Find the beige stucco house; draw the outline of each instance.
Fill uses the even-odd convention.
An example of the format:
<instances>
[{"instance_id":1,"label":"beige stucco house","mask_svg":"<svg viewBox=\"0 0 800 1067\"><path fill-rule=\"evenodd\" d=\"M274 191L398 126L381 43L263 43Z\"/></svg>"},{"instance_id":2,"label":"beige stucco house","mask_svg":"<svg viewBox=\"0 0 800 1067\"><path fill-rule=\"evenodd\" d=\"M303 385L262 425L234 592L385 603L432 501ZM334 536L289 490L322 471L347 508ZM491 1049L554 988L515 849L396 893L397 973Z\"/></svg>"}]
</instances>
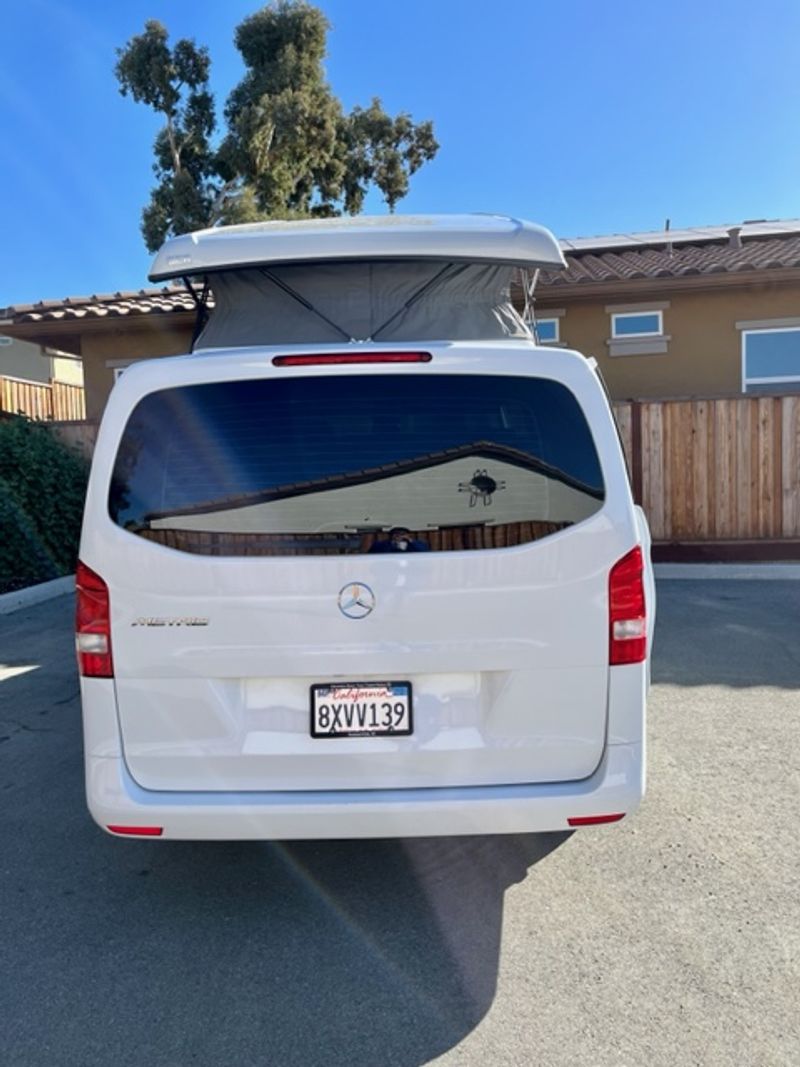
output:
<instances>
[{"instance_id":1,"label":"beige stucco house","mask_svg":"<svg viewBox=\"0 0 800 1067\"><path fill-rule=\"evenodd\" d=\"M546 337L597 358L614 399L735 396L747 392L794 392L800 390L800 220L783 221L561 242L569 265L566 272L541 278L535 310Z\"/></svg>"}]
</instances>

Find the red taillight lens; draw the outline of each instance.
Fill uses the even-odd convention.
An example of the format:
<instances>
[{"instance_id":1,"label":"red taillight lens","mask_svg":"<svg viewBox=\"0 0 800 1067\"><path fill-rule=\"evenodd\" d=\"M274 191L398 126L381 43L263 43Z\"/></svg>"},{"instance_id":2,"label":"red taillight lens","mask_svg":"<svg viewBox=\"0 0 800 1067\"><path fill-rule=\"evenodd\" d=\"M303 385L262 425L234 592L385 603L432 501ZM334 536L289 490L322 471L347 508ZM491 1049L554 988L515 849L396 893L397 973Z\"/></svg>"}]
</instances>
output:
<instances>
[{"instance_id":1,"label":"red taillight lens","mask_svg":"<svg viewBox=\"0 0 800 1067\"><path fill-rule=\"evenodd\" d=\"M108 825L107 829L113 833L121 835L136 836L161 836L163 833L163 828L155 826L135 826L113 825Z\"/></svg>"},{"instance_id":2,"label":"red taillight lens","mask_svg":"<svg viewBox=\"0 0 800 1067\"><path fill-rule=\"evenodd\" d=\"M431 361L432 357L430 353L422 352L356 352L350 353L295 355L278 356L273 358L272 362L274 366L301 366L355 364L384 363L427 363Z\"/></svg>"},{"instance_id":3,"label":"red taillight lens","mask_svg":"<svg viewBox=\"0 0 800 1067\"><path fill-rule=\"evenodd\" d=\"M589 816L568 818L568 825L572 827L577 827L610 823L619 821L623 818L625 813L615 813L613 814L608 814Z\"/></svg>"},{"instance_id":4,"label":"red taillight lens","mask_svg":"<svg viewBox=\"0 0 800 1067\"><path fill-rule=\"evenodd\" d=\"M637 546L616 563L611 570L609 581L609 664L614 665L638 663L645 660L647 651L645 594L643 576L643 561L641 548Z\"/></svg>"},{"instance_id":5,"label":"red taillight lens","mask_svg":"<svg viewBox=\"0 0 800 1067\"><path fill-rule=\"evenodd\" d=\"M87 677L113 677L113 664L111 648L109 595L106 583L95 572L79 561L76 571L77 602L76 607L76 648L80 675Z\"/></svg>"}]
</instances>

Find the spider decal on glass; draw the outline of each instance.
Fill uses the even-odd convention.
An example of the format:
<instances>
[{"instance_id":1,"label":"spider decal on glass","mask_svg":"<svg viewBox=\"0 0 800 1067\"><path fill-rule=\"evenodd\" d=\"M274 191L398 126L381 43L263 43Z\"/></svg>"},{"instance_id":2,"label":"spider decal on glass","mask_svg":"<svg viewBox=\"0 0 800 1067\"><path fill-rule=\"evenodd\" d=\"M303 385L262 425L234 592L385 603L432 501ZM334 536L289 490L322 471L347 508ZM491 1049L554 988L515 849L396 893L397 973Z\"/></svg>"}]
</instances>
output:
<instances>
[{"instance_id":1,"label":"spider decal on glass","mask_svg":"<svg viewBox=\"0 0 800 1067\"><path fill-rule=\"evenodd\" d=\"M505 489L506 485L505 481L497 481L489 475L485 468L476 470L470 481L458 483L458 492L466 492L470 494L469 507L475 507L480 499L485 507L492 503L492 499L495 492Z\"/></svg>"}]
</instances>

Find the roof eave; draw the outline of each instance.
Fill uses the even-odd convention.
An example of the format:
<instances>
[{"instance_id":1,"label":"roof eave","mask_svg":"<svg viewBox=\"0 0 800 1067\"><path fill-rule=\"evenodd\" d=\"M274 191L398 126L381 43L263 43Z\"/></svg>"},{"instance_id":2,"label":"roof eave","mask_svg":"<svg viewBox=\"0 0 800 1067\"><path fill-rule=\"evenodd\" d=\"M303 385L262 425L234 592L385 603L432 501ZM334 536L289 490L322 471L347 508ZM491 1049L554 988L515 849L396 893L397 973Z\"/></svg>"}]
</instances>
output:
<instances>
[{"instance_id":1,"label":"roof eave","mask_svg":"<svg viewBox=\"0 0 800 1067\"><path fill-rule=\"evenodd\" d=\"M21 340L62 348L66 351L77 355L81 354L80 340L83 335L158 331L166 327L192 329L197 315L193 310L180 309L172 311L133 311L125 315L93 316L82 318L72 318L61 321L46 320L37 322L8 320L0 328L0 333Z\"/></svg>"}]
</instances>

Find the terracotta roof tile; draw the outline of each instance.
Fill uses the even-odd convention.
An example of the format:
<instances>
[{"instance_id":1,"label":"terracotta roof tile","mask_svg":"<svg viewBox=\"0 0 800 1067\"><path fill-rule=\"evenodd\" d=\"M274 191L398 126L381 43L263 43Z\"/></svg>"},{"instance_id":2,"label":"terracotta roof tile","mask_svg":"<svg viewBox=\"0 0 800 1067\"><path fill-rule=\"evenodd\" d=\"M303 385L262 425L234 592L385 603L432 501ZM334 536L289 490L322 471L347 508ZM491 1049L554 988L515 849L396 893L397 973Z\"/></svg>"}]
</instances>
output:
<instances>
[{"instance_id":1,"label":"terracotta roof tile","mask_svg":"<svg viewBox=\"0 0 800 1067\"><path fill-rule=\"evenodd\" d=\"M595 248L590 251L566 250L567 270L560 272L543 272L538 283L543 288L565 288L581 284L644 278L677 277L791 268L800 265L800 232L777 236L744 238L738 246L728 239L685 244L681 243L668 244L669 233L662 234L658 246L608 249Z\"/></svg>"},{"instance_id":2,"label":"terracotta roof tile","mask_svg":"<svg viewBox=\"0 0 800 1067\"><path fill-rule=\"evenodd\" d=\"M43 300L36 303L12 306L0 312L0 317L12 319L17 323L37 323L75 321L90 319L102 319L147 314L168 314L193 312L195 307L192 297L183 288L165 287L160 289L142 290L68 297L62 300Z\"/></svg>"}]
</instances>

